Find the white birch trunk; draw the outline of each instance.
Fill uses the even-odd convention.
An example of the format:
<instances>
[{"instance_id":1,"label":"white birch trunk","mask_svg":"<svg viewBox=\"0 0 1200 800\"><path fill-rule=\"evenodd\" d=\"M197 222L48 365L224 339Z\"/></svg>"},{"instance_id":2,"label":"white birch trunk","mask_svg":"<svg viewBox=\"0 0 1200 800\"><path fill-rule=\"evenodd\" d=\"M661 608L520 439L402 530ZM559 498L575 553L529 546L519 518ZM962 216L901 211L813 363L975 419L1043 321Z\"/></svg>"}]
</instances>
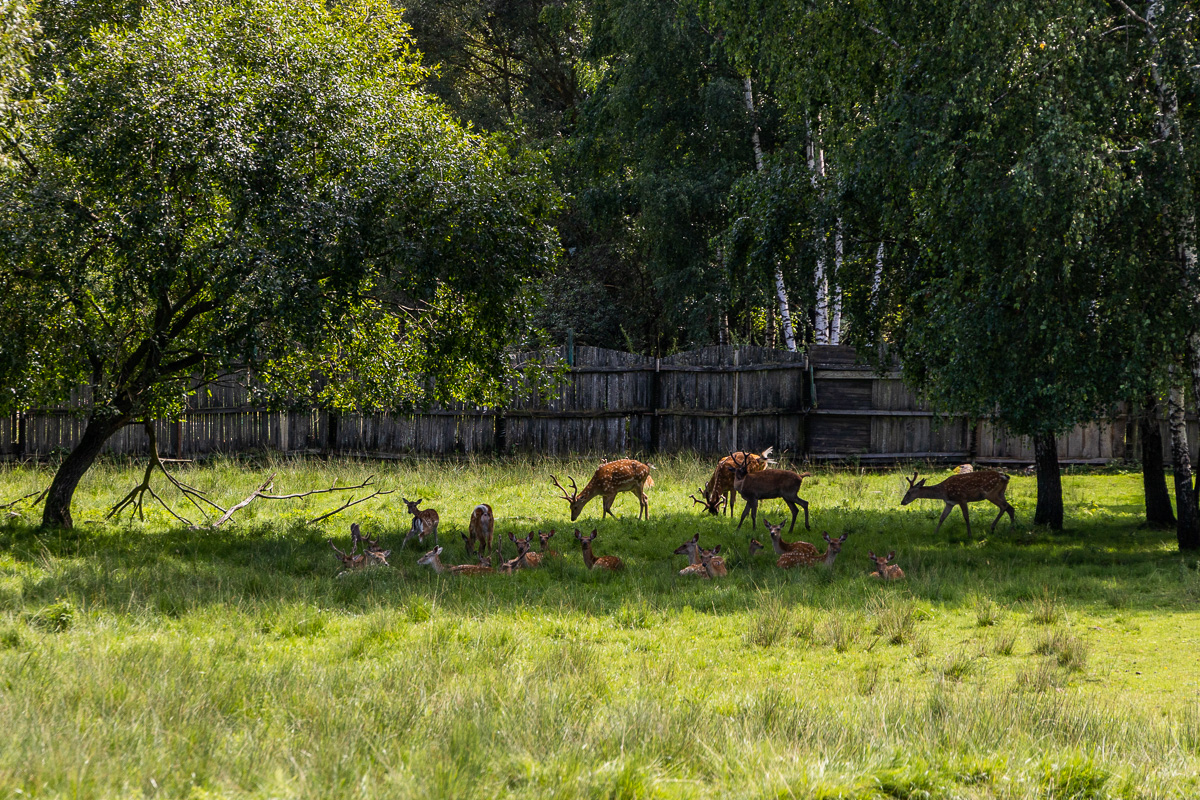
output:
<instances>
[{"instance_id":1,"label":"white birch trunk","mask_svg":"<svg viewBox=\"0 0 1200 800\"><path fill-rule=\"evenodd\" d=\"M794 353L797 348L781 265L776 264L774 272L775 285L786 349ZM752 141L757 171L761 173L764 168L764 163L758 126L755 122L752 134ZM753 119L755 113L751 78L747 75L744 79L744 100L748 111Z\"/></svg>"},{"instance_id":2,"label":"white birch trunk","mask_svg":"<svg viewBox=\"0 0 1200 800\"><path fill-rule=\"evenodd\" d=\"M872 291L873 299L876 304L879 302L879 295L881 284L883 270L884 250L884 243L881 241L878 246L873 279L873 286Z\"/></svg>"},{"instance_id":3,"label":"white birch trunk","mask_svg":"<svg viewBox=\"0 0 1200 800\"><path fill-rule=\"evenodd\" d=\"M819 344L829 344L829 285L823 250L823 237L819 231L816 236L816 268L815 273L816 295L814 343ZM823 152L810 132L808 151L808 164L813 188L819 188L821 178L825 173Z\"/></svg>"},{"instance_id":4,"label":"white birch trunk","mask_svg":"<svg viewBox=\"0 0 1200 800\"><path fill-rule=\"evenodd\" d=\"M840 278L843 261L843 244L842 221L839 217L835 234L835 260L834 279L832 285L832 303L830 325L830 344L835 345L840 344L840 339L842 316L841 305Z\"/></svg>"}]
</instances>

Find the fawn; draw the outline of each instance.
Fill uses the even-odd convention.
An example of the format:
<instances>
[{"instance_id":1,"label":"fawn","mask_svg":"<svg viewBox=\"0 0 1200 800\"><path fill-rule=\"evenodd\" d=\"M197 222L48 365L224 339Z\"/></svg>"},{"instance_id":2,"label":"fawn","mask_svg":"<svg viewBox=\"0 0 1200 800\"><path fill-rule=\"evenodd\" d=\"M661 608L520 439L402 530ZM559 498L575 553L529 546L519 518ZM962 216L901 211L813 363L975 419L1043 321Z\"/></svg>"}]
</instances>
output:
<instances>
[{"instance_id":1,"label":"fawn","mask_svg":"<svg viewBox=\"0 0 1200 800\"><path fill-rule=\"evenodd\" d=\"M390 566L387 560L392 551L379 549L377 540L371 540L361 534L358 523L352 523L351 530L352 549L348 554L340 550L333 544L332 539L327 540L339 560L343 564L344 570L338 577L349 571L377 565ZM363 547L363 553L357 553L360 543Z\"/></svg>"},{"instance_id":2,"label":"fawn","mask_svg":"<svg viewBox=\"0 0 1200 800\"><path fill-rule=\"evenodd\" d=\"M700 558L701 565L705 571L708 578L712 579L725 576L727 573L722 560L716 557L716 553L720 550L719 546L713 550L702 550Z\"/></svg>"},{"instance_id":3,"label":"fawn","mask_svg":"<svg viewBox=\"0 0 1200 800\"><path fill-rule=\"evenodd\" d=\"M444 573L448 572L453 575L475 576L494 573L494 571L490 566L482 564L465 564L448 566L443 564L439 559L444 547L438 546L419 557L417 564L429 566L437 573Z\"/></svg>"},{"instance_id":4,"label":"fawn","mask_svg":"<svg viewBox=\"0 0 1200 800\"><path fill-rule=\"evenodd\" d=\"M752 528L756 527L757 508L760 500L782 498L792 512L792 522L788 533L793 532L799 506L804 509L806 529L810 528L809 519L809 503L798 496L798 492L805 477L811 477L810 473L799 474L786 470L764 468L757 472L751 472L748 458L739 458L731 453L731 463L724 468L733 473L733 486L746 502L738 528L744 523L745 516L750 512L752 519Z\"/></svg>"},{"instance_id":5,"label":"fawn","mask_svg":"<svg viewBox=\"0 0 1200 800\"><path fill-rule=\"evenodd\" d=\"M750 472L760 472L772 462L768 459L774 447L768 447L760 454L742 451L722 459L716 467L706 486L700 490L703 500L694 495L690 496L694 503L703 505L708 513L716 515L727 510L732 516L735 511L737 495L733 485L734 456L738 456L747 462Z\"/></svg>"},{"instance_id":6,"label":"fawn","mask_svg":"<svg viewBox=\"0 0 1200 800\"><path fill-rule=\"evenodd\" d=\"M540 566L542 557L540 554L531 550L532 542L534 535L532 531L529 536L522 539L518 539L510 532L507 537L513 542L517 549L520 568L532 568Z\"/></svg>"},{"instance_id":7,"label":"fawn","mask_svg":"<svg viewBox=\"0 0 1200 800\"><path fill-rule=\"evenodd\" d=\"M618 492L632 492L638 496L640 504L638 517L648 519L648 500L644 489L654 486L654 482L650 474L651 467L633 459L622 459L613 461L605 461L597 469L589 482L582 491L578 490L574 479L568 476L572 486L572 493L568 493L554 475L551 482L562 492L562 498L568 501L571 512L571 520L575 521L589 501L599 494L603 497L602 520L605 515L612 516L611 507Z\"/></svg>"},{"instance_id":8,"label":"fawn","mask_svg":"<svg viewBox=\"0 0 1200 800\"><path fill-rule=\"evenodd\" d=\"M757 552L764 549L764 546L757 539L751 538L749 542L748 553L748 558L753 558Z\"/></svg>"},{"instance_id":9,"label":"fawn","mask_svg":"<svg viewBox=\"0 0 1200 800\"><path fill-rule=\"evenodd\" d=\"M873 551L868 551L868 557L875 565L876 571L871 573L869 577L885 580L899 580L905 577L903 570L897 565L887 563L895 558L897 552L893 550L885 557L876 556Z\"/></svg>"},{"instance_id":10,"label":"fawn","mask_svg":"<svg viewBox=\"0 0 1200 800\"><path fill-rule=\"evenodd\" d=\"M1015 526L1015 510L1004 497L1010 479L1008 475L994 470L978 470L950 476L939 484L927 487L925 479L917 480L917 472L910 478L906 478L909 487L900 505L907 505L917 499L937 499L944 502L945 506L935 531L936 535L956 504L961 508L967 529L967 538L971 537L968 504L986 499L1000 509L990 528L993 533L998 522L1005 513L1009 514L1011 522Z\"/></svg>"},{"instance_id":11,"label":"fawn","mask_svg":"<svg viewBox=\"0 0 1200 800\"><path fill-rule=\"evenodd\" d=\"M467 541L467 554L473 554L477 545L479 554L491 553L493 542L494 518L492 508L489 504L481 503L473 509L469 523L468 536L463 538Z\"/></svg>"},{"instance_id":12,"label":"fawn","mask_svg":"<svg viewBox=\"0 0 1200 800\"><path fill-rule=\"evenodd\" d=\"M556 530L552 529L548 534L543 532L538 532L538 536L540 544L540 553L543 558L558 558L561 554L549 547L549 540L556 535Z\"/></svg>"},{"instance_id":13,"label":"fawn","mask_svg":"<svg viewBox=\"0 0 1200 800\"><path fill-rule=\"evenodd\" d=\"M697 533L690 539L686 541L672 552L675 554L688 555L690 564L679 571L679 575L683 576L708 577L700 563L700 549L698 545L699 534Z\"/></svg>"},{"instance_id":14,"label":"fawn","mask_svg":"<svg viewBox=\"0 0 1200 800\"><path fill-rule=\"evenodd\" d=\"M580 542L584 560L588 569L602 569L614 571L622 570L624 566L620 558L615 556L604 556L596 557L592 550L592 543L599 533L595 528L589 536L583 536L577 528L574 537Z\"/></svg>"},{"instance_id":15,"label":"fawn","mask_svg":"<svg viewBox=\"0 0 1200 800\"><path fill-rule=\"evenodd\" d=\"M802 552L817 555L819 551L810 543L802 541L787 542L782 539L782 531L785 523L773 525L764 517L764 523L768 530L776 555L781 556L788 552Z\"/></svg>"},{"instance_id":16,"label":"fawn","mask_svg":"<svg viewBox=\"0 0 1200 800\"><path fill-rule=\"evenodd\" d=\"M406 547L409 540L415 535L422 544L426 536L432 534L434 538L435 545L439 543L437 531L439 520L438 512L433 509L420 510L418 506L424 499L409 502L406 498L402 498L407 507L408 512L413 516L412 527L402 543L402 548Z\"/></svg>"},{"instance_id":17,"label":"fawn","mask_svg":"<svg viewBox=\"0 0 1200 800\"><path fill-rule=\"evenodd\" d=\"M788 552L781 555L777 561L777 566L784 569L800 566L812 566L821 563L830 568L849 534L844 534L836 539L831 539L827 532L822 535L828 545L826 553Z\"/></svg>"}]
</instances>

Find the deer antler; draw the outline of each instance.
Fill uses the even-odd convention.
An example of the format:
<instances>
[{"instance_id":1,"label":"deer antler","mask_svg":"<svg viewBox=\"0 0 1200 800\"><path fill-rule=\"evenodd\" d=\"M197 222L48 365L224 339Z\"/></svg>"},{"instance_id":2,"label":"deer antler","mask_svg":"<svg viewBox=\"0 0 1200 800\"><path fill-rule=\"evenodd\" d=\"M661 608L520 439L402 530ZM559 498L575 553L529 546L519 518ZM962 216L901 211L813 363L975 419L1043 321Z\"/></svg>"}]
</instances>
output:
<instances>
[{"instance_id":1,"label":"deer antler","mask_svg":"<svg viewBox=\"0 0 1200 800\"><path fill-rule=\"evenodd\" d=\"M565 488L561 485L556 477L552 475L552 482L563 494L563 499L567 500L570 503L574 503L578 497L578 490L576 482L572 477L568 476L568 478L572 485L572 493L568 494Z\"/></svg>"},{"instance_id":2,"label":"deer antler","mask_svg":"<svg viewBox=\"0 0 1200 800\"><path fill-rule=\"evenodd\" d=\"M912 478L905 478L908 484L909 488L912 488L916 482L918 476L918 472L914 471Z\"/></svg>"},{"instance_id":3,"label":"deer antler","mask_svg":"<svg viewBox=\"0 0 1200 800\"><path fill-rule=\"evenodd\" d=\"M739 468L745 466L748 460L748 456L743 457L739 463L737 454L731 451L730 456L735 466Z\"/></svg>"},{"instance_id":4,"label":"deer antler","mask_svg":"<svg viewBox=\"0 0 1200 800\"><path fill-rule=\"evenodd\" d=\"M698 504L703 505L707 508L709 505L708 499L700 499L695 496L695 493L688 496L693 500L694 504ZM697 491L703 496L704 494L704 489L700 487Z\"/></svg>"}]
</instances>

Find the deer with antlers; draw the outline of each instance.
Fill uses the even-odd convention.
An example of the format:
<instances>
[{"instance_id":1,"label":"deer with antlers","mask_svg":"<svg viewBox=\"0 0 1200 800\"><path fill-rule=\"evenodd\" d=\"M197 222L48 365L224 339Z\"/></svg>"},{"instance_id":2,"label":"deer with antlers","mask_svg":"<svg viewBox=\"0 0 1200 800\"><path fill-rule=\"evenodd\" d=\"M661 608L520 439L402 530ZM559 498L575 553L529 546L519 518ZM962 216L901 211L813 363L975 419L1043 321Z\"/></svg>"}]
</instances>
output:
<instances>
[{"instance_id":1,"label":"deer with antlers","mask_svg":"<svg viewBox=\"0 0 1200 800\"><path fill-rule=\"evenodd\" d=\"M803 508L805 516L805 528L810 529L809 504L797 495L805 477L811 477L811 472L798 474L789 470L766 468L756 472L750 470L749 459L731 453L731 462L724 468L733 475L733 486L746 503L738 525L739 530L748 512L752 518L752 530L756 525L756 518L759 501L766 499L783 499L791 511L792 519L789 533L793 531L798 512L797 506Z\"/></svg>"},{"instance_id":2,"label":"deer with antlers","mask_svg":"<svg viewBox=\"0 0 1200 800\"><path fill-rule=\"evenodd\" d=\"M868 556L875 566L876 570L869 575L869 577L884 580L899 580L904 578L905 574L901 568L895 564L889 564L888 562L894 559L897 551L893 550L885 557L876 556L873 551L868 551Z\"/></svg>"},{"instance_id":3,"label":"deer with antlers","mask_svg":"<svg viewBox=\"0 0 1200 800\"><path fill-rule=\"evenodd\" d=\"M632 459L621 459L602 463L582 491L578 490L574 479L568 476L573 491L569 494L554 475L551 482L562 492L562 498L569 503L572 521L576 520L589 501L598 495L603 497L602 520L605 515L612 516L611 507L618 493L629 492L636 494L640 501L639 518L648 518L648 500L644 489L654 486L654 482L650 474L651 466Z\"/></svg>"},{"instance_id":4,"label":"deer with antlers","mask_svg":"<svg viewBox=\"0 0 1200 800\"><path fill-rule=\"evenodd\" d=\"M833 540L826 531L823 536L828 545L825 553L789 552L782 554L777 561L777 566L784 569L788 569L800 566L814 566L821 563L830 568L840 551L849 534L844 534Z\"/></svg>"},{"instance_id":5,"label":"deer with antlers","mask_svg":"<svg viewBox=\"0 0 1200 800\"><path fill-rule=\"evenodd\" d=\"M343 552L334 545L332 539L327 540L344 569L337 577L341 577L351 571L378 565L390 566L387 560L392 551L379 548L377 540L371 540L361 534L358 523L352 523L351 528L352 549L349 553ZM357 552L361 543L363 549L361 553Z\"/></svg>"},{"instance_id":6,"label":"deer with antlers","mask_svg":"<svg viewBox=\"0 0 1200 800\"><path fill-rule=\"evenodd\" d=\"M690 495L695 504L702 505L709 514L718 515L727 510L731 516L735 513L736 501L736 494L733 484L734 478L735 456L746 461L750 473L760 472L774 462L769 457L773 449L773 445L758 453L740 451L724 458L719 462L706 486L700 490L701 498Z\"/></svg>"},{"instance_id":7,"label":"deer with antlers","mask_svg":"<svg viewBox=\"0 0 1200 800\"><path fill-rule=\"evenodd\" d=\"M413 517L412 527L400 547L405 548L413 536L417 537L419 543L423 543L426 536L433 534L435 545L439 542L437 532L439 520L438 512L433 509L419 510L419 505L423 500L410 501L402 497L408 511Z\"/></svg>"},{"instance_id":8,"label":"deer with antlers","mask_svg":"<svg viewBox=\"0 0 1200 800\"><path fill-rule=\"evenodd\" d=\"M944 502L945 506L935 531L935 536L955 506L960 507L967 527L967 538L971 537L968 504L986 499L1000 509L990 528L993 533L998 522L1005 513L1009 514L1011 522L1015 526L1015 509L1006 500L1005 495L1010 478L1006 474L993 470L979 470L950 476L936 485L926 486L926 479L917 480L917 472L910 478L906 478L908 489L900 505L907 505L917 499L936 499Z\"/></svg>"},{"instance_id":9,"label":"deer with antlers","mask_svg":"<svg viewBox=\"0 0 1200 800\"><path fill-rule=\"evenodd\" d=\"M580 542L585 564L589 570L596 569L619 571L625 567L618 556L594 556L592 549L592 543L599 534L595 528L589 536L583 536L577 528L574 537Z\"/></svg>"}]
</instances>

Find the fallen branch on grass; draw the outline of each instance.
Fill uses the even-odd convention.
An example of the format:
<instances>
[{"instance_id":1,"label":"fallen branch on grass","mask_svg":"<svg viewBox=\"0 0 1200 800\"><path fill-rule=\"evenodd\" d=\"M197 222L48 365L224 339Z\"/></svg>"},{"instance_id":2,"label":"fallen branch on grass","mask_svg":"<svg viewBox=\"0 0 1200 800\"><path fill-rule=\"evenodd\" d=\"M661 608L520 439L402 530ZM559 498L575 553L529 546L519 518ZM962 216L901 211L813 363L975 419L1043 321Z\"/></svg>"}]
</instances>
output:
<instances>
[{"instance_id":1,"label":"fallen branch on grass","mask_svg":"<svg viewBox=\"0 0 1200 800\"><path fill-rule=\"evenodd\" d=\"M340 507L320 516L308 521L306 524L314 524L333 516L353 506L371 499L378 496L390 494L398 490L377 490L372 494L357 500L349 501Z\"/></svg>"},{"instance_id":2,"label":"fallen branch on grass","mask_svg":"<svg viewBox=\"0 0 1200 800\"><path fill-rule=\"evenodd\" d=\"M40 495L38 491L34 491L5 504L0 505L0 511L12 508L27 499L36 495ZM35 505L39 501L34 501L31 506ZM44 495L44 491L40 493Z\"/></svg>"},{"instance_id":3,"label":"fallen branch on grass","mask_svg":"<svg viewBox=\"0 0 1200 800\"><path fill-rule=\"evenodd\" d=\"M206 497L204 492L180 481L167 470L158 453L155 428L152 419L146 419L143 424L149 441L150 457L141 483L136 486L120 501L111 508L104 519L109 519L117 515L127 508L134 508L140 520L144 520L143 503L145 494L149 493L166 511L182 523L194 528L194 524L173 510L151 487L151 477L157 468L176 489L207 518L207 513L200 503L205 503L218 511L225 512L223 508Z\"/></svg>"},{"instance_id":4,"label":"fallen branch on grass","mask_svg":"<svg viewBox=\"0 0 1200 800\"><path fill-rule=\"evenodd\" d=\"M216 528L231 519L234 513L258 499L267 500L287 500L303 498L314 495L338 492L353 491L373 486L373 474L358 485L325 488L290 494L278 495L265 494L272 488L275 475L273 474L252 493L240 502L228 509L211 527ZM353 506L379 496L393 493L398 490L377 490L365 497L347 502L341 506L327 513L308 521L306 524L314 524L333 516Z\"/></svg>"}]
</instances>

